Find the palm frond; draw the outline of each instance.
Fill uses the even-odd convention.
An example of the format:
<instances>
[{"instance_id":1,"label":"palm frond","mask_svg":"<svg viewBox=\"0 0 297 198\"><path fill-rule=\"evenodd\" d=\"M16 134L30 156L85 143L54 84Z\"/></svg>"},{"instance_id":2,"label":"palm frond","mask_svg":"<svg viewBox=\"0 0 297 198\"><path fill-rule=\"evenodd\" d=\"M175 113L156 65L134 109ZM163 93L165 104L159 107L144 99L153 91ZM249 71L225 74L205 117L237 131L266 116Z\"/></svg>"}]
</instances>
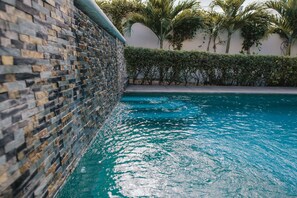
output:
<instances>
[{"instance_id":1,"label":"palm frond","mask_svg":"<svg viewBox=\"0 0 297 198\"><path fill-rule=\"evenodd\" d=\"M188 0L181 2L176 5L174 0L147 0L143 9L137 14L133 14L129 15L127 20L124 25L126 33L131 33L132 25L136 23L140 23L146 26L152 30L156 35L159 39L161 44L165 38L168 38L170 34L175 31L175 32L179 31L176 29L180 28L187 29L190 33L197 29L196 23L201 23L201 19L194 14L194 8L199 4L194 0ZM179 42L184 39L189 38L185 35L179 37Z\"/></svg>"},{"instance_id":2,"label":"palm frond","mask_svg":"<svg viewBox=\"0 0 297 198\"><path fill-rule=\"evenodd\" d=\"M171 17L173 18L175 17L183 11L185 10L192 9L197 10L199 6L199 3L197 1L193 0L186 0L188 1L179 2L177 6L175 7L174 8L171 13Z\"/></svg>"},{"instance_id":3,"label":"palm frond","mask_svg":"<svg viewBox=\"0 0 297 198\"><path fill-rule=\"evenodd\" d=\"M125 21L124 26L124 32L128 34L129 35L131 34L131 30L133 25L136 23L140 23L146 26L148 26L150 22L147 19L144 15L137 13L131 13L130 15L129 13L128 20Z\"/></svg>"},{"instance_id":4,"label":"palm frond","mask_svg":"<svg viewBox=\"0 0 297 198\"><path fill-rule=\"evenodd\" d=\"M273 32L279 34L282 38L286 39L290 39L297 38L297 1L295 0L284 0L272 1L272 0L265 3L267 9L270 9L276 12L276 14L271 14L270 16L270 20L272 28L271 32Z\"/></svg>"}]
</instances>

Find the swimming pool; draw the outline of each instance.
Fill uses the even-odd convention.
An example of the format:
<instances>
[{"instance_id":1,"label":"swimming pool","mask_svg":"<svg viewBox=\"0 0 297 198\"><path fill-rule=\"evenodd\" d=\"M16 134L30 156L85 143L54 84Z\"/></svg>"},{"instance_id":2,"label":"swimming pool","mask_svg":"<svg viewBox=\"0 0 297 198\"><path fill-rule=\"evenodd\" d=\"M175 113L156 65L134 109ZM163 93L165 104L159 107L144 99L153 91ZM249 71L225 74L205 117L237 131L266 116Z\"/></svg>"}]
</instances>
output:
<instances>
[{"instance_id":1,"label":"swimming pool","mask_svg":"<svg viewBox=\"0 0 297 198\"><path fill-rule=\"evenodd\" d=\"M297 95L258 95L236 94L125 94L80 162L59 193L57 197L61 198L70 197L230 197L287 197L297 196Z\"/></svg>"}]
</instances>

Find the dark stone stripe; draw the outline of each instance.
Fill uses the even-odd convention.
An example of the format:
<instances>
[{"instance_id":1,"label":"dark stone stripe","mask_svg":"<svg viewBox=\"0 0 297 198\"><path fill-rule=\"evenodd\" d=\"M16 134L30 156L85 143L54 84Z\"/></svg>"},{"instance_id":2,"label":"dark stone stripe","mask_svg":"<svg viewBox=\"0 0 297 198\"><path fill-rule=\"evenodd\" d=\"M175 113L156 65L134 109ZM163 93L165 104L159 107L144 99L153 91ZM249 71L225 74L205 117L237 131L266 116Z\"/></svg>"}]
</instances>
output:
<instances>
[{"instance_id":1,"label":"dark stone stripe","mask_svg":"<svg viewBox=\"0 0 297 198\"><path fill-rule=\"evenodd\" d=\"M25 80L35 78L39 78L40 76L40 74L38 73L17 73L16 75L15 73L16 80Z\"/></svg>"},{"instance_id":2,"label":"dark stone stripe","mask_svg":"<svg viewBox=\"0 0 297 198\"><path fill-rule=\"evenodd\" d=\"M8 99L8 93L0 93L0 102L2 102Z\"/></svg>"},{"instance_id":3,"label":"dark stone stripe","mask_svg":"<svg viewBox=\"0 0 297 198\"><path fill-rule=\"evenodd\" d=\"M39 13L38 11L33 8L29 6L28 6L21 1L19 0L17 0L16 3L16 8L27 13L31 15L38 15Z\"/></svg>"},{"instance_id":4,"label":"dark stone stripe","mask_svg":"<svg viewBox=\"0 0 297 198\"><path fill-rule=\"evenodd\" d=\"M0 113L1 117L1 119L4 119L8 117L12 116L21 111L27 108L29 106L26 104L24 105L23 105L20 107L13 108L4 112Z\"/></svg>"}]
</instances>

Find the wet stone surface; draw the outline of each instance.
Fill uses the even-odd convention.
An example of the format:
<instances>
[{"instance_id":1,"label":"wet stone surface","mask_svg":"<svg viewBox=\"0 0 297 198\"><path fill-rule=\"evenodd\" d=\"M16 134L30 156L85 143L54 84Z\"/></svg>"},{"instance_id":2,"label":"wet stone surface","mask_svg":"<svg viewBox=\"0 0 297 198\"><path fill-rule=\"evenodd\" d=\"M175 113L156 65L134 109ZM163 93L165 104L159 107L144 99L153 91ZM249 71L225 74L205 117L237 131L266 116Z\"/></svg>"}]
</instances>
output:
<instances>
[{"instance_id":1,"label":"wet stone surface","mask_svg":"<svg viewBox=\"0 0 297 198\"><path fill-rule=\"evenodd\" d=\"M88 145L118 101L122 92L125 78L125 64L123 54L124 45L96 24L73 4L73 0L20 0L14 1L0 0L0 127L0 197L50 197L54 195L74 167L78 158Z\"/></svg>"}]
</instances>

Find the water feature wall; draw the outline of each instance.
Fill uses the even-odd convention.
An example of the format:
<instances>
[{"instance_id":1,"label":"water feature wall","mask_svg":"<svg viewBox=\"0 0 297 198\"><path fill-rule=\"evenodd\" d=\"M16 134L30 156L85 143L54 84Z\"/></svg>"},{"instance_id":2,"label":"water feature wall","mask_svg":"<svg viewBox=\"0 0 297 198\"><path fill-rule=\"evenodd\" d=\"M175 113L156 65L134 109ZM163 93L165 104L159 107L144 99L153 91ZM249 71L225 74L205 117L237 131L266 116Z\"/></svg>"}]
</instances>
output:
<instances>
[{"instance_id":1,"label":"water feature wall","mask_svg":"<svg viewBox=\"0 0 297 198\"><path fill-rule=\"evenodd\" d=\"M68 176L98 130L116 104L123 90L126 78L125 65L123 54L124 42L101 27L74 5L73 0L0 0L0 132L0 197L52 197Z\"/></svg>"}]
</instances>

